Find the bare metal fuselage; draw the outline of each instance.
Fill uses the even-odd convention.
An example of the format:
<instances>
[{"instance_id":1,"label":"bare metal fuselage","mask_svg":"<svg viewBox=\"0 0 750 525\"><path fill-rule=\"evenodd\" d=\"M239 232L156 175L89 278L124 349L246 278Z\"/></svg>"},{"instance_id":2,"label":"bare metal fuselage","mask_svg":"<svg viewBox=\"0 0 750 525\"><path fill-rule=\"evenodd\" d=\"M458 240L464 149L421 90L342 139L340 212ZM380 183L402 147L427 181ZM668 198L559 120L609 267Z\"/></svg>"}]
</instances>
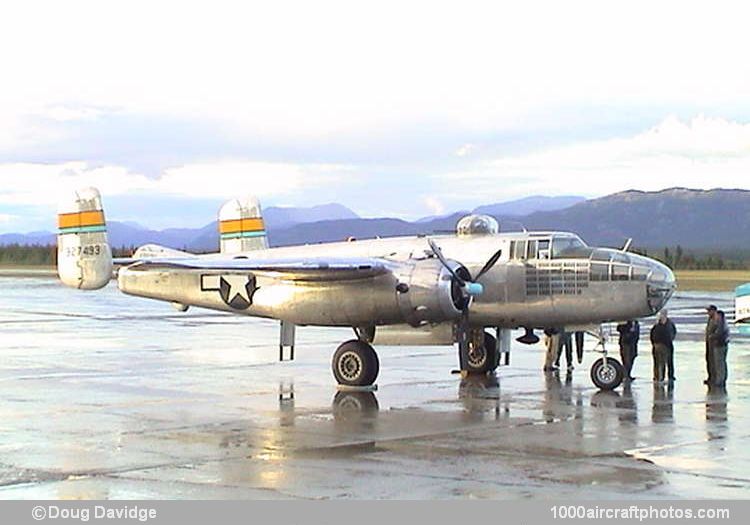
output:
<instances>
[{"instance_id":1,"label":"bare metal fuselage","mask_svg":"<svg viewBox=\"0 0 750 525\"><path fill-rule=\"evenodd\" d=\"M458 316L444 300L431 295L439 287L451 286L446 275L441 273L424 237L400 237L266 249L233 254L236 259L285 259L367 257L386 260L390 271L365 278L320 282L313 280L293 280L268 272L255 273L251 307L240 310L232 307L214 290L206 287L212 273L205 270L140 270L136 267L120 269L117 283L124 293L176 303L260 317L279 319L300 325L339 326L370 326L451 322ZM511 258L511 243L537 234L507 234L433 237L447 258L461 263L474 275L497 249L503 250L499 262L479 280L485 290L474 301L469 314L470 323L475 326L520 327L561 327L632 319L651 315L666 303L674 286L674 277L666 266L647 258L614 250L597 249L600 258ZM409 295L396 292L397 284L406 281L411 284ZM227 254L213 254L200 257L206 260L227 258ZM226 275L233 272L214 272Z\"/></svg>"}]
</instances>

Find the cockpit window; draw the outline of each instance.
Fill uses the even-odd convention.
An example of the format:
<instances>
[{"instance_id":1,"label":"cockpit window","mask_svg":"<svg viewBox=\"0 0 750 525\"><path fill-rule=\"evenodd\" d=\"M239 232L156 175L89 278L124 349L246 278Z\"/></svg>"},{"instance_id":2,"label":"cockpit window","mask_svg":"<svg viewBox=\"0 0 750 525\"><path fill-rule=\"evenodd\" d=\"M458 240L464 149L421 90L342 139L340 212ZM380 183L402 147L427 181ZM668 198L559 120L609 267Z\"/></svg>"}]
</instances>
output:
<instances>
[{"instance_id":1,"label":"cockpit window","mask_svg":"<svg viewBox=\"0 0 750 525\"><path fill-rule=\"evenodd\" d=\"M567 258L589 258L591 255L593 250L586 245L582 240L574 236L558 236L553 238L552 243L552 255L554 259Z\"/></svg>"},{"instance_id":2,"label":"cockpit window","mask_svg":"<svg viewBox=\"0 0 750 525\"><path fill-rule=\"evenodd\" d=\"M611 259L611 252L606 250L600 249L595 249L591 256L591 261L596 261L609 262Z\"/></svg>"},{"instance_id":3,"label":"cockpit window","mask_svg":"<svg viewBox=\"0 0 750 525\"><path fill-rule=\"evenodd\" d=\"M526 260L527 241L523 240L519 240L511 242L511 259L516 260Z\"/></svg>"},{"instance_id":4,"label":"cockpit window","mask_svg":"<svg viewBox=\"0 0 750 525\"><path fill-rule=\"evenodd\" d=\"M631 263L631 259L630 258L627 254L620 252L613 252L612 255L612 261L625 264L629 264Z\"/></svg>"}]
</instances>

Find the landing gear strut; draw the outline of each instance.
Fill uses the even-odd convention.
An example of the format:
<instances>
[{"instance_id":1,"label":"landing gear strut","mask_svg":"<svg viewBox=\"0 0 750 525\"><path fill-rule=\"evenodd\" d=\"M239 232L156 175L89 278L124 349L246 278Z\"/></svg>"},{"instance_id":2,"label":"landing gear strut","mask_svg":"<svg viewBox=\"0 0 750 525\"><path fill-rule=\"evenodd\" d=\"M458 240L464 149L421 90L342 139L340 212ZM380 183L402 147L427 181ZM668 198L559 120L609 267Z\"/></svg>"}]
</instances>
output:
<instances>
[{"instance_id":1,"label":"landing gear strut","mask_svg":"<svg viewBox=\"0 0 750 525\"><path fill-rule=\"evenodd\" d=\"M590 376L593 382L599 389L606 391L610 391L615 389L621 384L624 378L624 369L621 363L612 357L608 357L606 346L606 338L600 326L599 334L591 333L599 339L598 347L600 344L602 348L603 357L595 361L591 368Z\"/></svg>"},{"instance_id":2,"label":"landing gear strut","mask_svg":"<svg viewBox=\"0 0 750 525\"><path fill-rule=\"evenodd\" d=\"M471 373L484 373L492 371L497 368L499 355L497 341L495 337L483 330L478 329L469 331L468 338L463 342L459 341L459 360L461 370Z\"/></svg>"},{"instance_id":3,"label":"landing gear strut","mask_svg":"<svg viewBox=\"0 0 750 525\"><path fill-rule=\"evenodd\" d=\"M370 344L357 338L341 344L333 355L332 362L332 368L334 376L339 384L349 386L368 386L373 384L378 376L379 368L379 362L377 354Z\"/></svg>"}]
</instances>

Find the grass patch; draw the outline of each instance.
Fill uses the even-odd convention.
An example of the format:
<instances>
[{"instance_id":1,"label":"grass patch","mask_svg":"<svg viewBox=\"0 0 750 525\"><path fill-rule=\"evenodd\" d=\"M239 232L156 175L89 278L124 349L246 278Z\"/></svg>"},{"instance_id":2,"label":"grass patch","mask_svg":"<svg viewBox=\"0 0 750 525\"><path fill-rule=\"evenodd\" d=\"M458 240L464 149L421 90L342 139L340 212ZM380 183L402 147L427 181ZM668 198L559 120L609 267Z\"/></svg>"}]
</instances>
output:
<instances>
[{"instance_id":1,"label":"grass patch","mask_svg":"<svg viewBox=\"0 0 750 525\"><path fill-rule=\"evenodd\" d=\"M750 282L750 271L746 270L677 270L675 273L679 290L719 291L726 292L734 291L737 286Z\"/></svg>"}]
</instances>

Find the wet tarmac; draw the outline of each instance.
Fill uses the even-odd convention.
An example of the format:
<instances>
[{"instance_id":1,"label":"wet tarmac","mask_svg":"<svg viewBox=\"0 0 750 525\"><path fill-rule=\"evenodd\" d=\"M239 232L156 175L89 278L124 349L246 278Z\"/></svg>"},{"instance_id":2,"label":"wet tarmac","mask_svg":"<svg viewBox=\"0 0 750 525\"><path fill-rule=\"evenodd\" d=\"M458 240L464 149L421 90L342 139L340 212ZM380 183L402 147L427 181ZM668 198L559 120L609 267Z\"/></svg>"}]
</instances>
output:
<instances>
[{"instance_id":1,"label":"wet tarmac","mask_svg":"<svg viewBox=\"0 0 750 525\"><path fill-rule=\"evenodd\" d=\"M0 277L0 498L198 498L202 499L353 498L419 499L446 498L747 498L750 492L750 338L735 333L729 352L730 378L726 391L708 391L704 385L703 305L711 301L729 309L732 294L682 293L670 305L680 333L676 352L677 380L673 386L652 384L650 350L644 339L635 368L636 382L614 392L600 392L589 382L589 366L599 355L590 351L572 373L542 374L543 348L514 345L510 367L500 367L496 377L463 379L450 373L457 361L454 349L439 347L379 347L381 366L377 392L336 392L329 364L332 352L350 331L308 328L298 330L297 359L278 363L278 324L195 310L181 315L167 305L123 296L113 287L94 293L67 290L50 278Z\"/></svg>"}]
</instances>

